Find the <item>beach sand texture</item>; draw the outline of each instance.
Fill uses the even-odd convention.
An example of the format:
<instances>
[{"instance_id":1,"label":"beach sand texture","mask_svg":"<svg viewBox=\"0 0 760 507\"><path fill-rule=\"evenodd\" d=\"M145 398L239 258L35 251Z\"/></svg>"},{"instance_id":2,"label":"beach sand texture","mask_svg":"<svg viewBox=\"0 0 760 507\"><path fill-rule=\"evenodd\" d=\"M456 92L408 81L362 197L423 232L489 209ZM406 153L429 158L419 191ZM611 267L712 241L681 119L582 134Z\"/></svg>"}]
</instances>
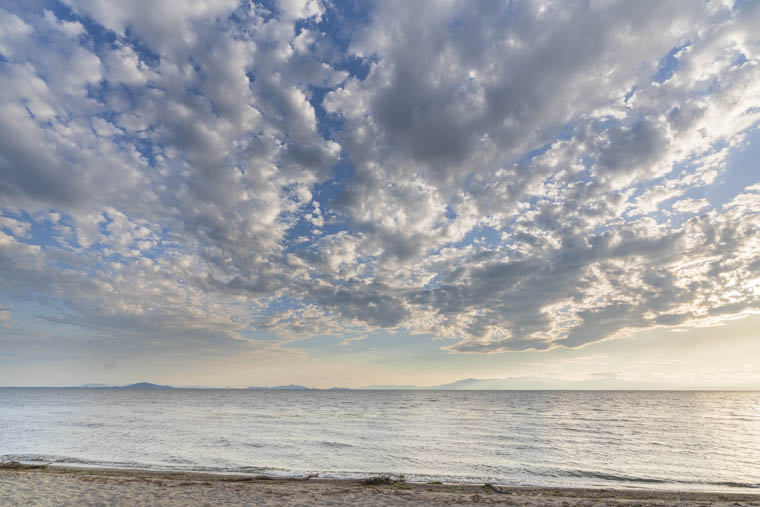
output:
<instances>
[{"instance_id":1,"label":"beach sand texture","mask_svg":"<svg viewBox=\"0 0 760 507\"><path fill-rule=\"evenodd\" d=\"M370 485L361 481L312 479L308 480L274 479L198 474L102 469L79 469L56 467L37 469L7 467L0 469L0 505L113 505L136 506L251 505L264 506L287 505L309 506L320 505L442 505L487 504L537 506L625 505L630 506L679 505L760 506L760 495L617 490L570 489L398 483Z\"/></svg>"}]
</instances>

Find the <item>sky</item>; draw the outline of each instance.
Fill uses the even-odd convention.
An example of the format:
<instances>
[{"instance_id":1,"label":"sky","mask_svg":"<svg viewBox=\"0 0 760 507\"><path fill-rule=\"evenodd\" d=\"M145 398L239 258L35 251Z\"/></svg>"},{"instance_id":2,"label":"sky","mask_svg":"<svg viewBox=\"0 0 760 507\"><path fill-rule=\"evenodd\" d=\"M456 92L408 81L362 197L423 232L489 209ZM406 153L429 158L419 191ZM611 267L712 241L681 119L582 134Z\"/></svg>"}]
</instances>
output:
<instances>
[{"instance_id":1,"label":"sky","mask_svg":"<svg viewBox=\"0 0 760 507\"><path fill-rule=\"evenodd\" d=\"M465 378L551 379L558 386L613 378L630 387L760 387L760 1L514 1L160 0L0 0L0 385L60 385L149 381L179 385L241 386L297 383L319 387L383 384L435 385Z\"/></svg>"}]
</instances>

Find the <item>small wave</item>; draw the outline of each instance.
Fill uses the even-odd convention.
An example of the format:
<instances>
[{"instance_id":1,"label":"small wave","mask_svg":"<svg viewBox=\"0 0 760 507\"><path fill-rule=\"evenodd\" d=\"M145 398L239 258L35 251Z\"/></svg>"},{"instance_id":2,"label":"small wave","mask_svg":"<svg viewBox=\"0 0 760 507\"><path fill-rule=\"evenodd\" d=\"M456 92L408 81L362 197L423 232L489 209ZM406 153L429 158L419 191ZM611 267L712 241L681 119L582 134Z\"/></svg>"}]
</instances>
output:
<instances>
[{"instance_id":1,"label":"small wave","mask_svg":"<svg viewBox=\"0 0 760 507\"><path fill-rule=\"evenodd\" d=\"M0 461L16 461L24 463L47 463L54 462L60 457L48 455L30 454L7 454L5 455L0 455Z\"/></svg>"},{"instance_id":2,"label":"small wave","mask_svg":"<svg viewBox=\"0 0 760 507\"><path fill-rule=\"evenodd\" d=\"M191 466L195 465L196 463L184 457L178 456L168 456L166 459L167 462L174 465Z\"/></svg>"},{"instance_id":3,"label":"small wave","mask_svg":"<svg viewBox=\"0 0 760 507\"><path fill-rule=\"evenodd\" d=\"M691 481L672 479L667 479L648 477L640 477L621 475L583 470L564 470L551 473L547 473L542 475L586 478L597 479L614 482L627 483L664 484L716 487L744 488L753 489L760 489L760 483L741 482L729 481Z\"/></svg>"},{"instance_id":4,"label":"small wave","mask_svg":"<svg viewBox=\"0 0 760 507\"><path fill-rule=\"evenodd\" d=\"M104 423L96 422L73 421L75 422L66 423L62 425L73 427L80 428L98 428L106 426Z\"/></svg>"},{"instance_id":5,"label":"small wave","mask_svg":"<svg viewBox=\"0 0 760 507\"><path fill-rule=\"evenodd\" d=\"M760 483L747 483L739 482L726 481L722 482L707 483L705 484L712 485L730 487L743 488L756 489L760 489Z\"/></svg>"},{"instance_id":6,"label":"small wave","mask_svg":"<svg viewBox=\"0 0 760 507\"><path fill-rule=\"evenodd\" d=\"M584 470L561 470L549 475L568 477L588 478L599 479L607 481L641 483L664 484L672 481L656 478L652 478L636 477Z\"/></svg>"},{"instance_id":7,"label":"small wave","mask_svg":"<svg viewBox=\"0 0 760 507\"><path fill-rule=\"evenodd\" d=\"M53 460L54 463L77 464L98 464L99 462L95 460L83 460L78 458L68 457L60 457Z\"/></svg>"},{"instance_id":8,"label":"small wave","mask_svg":"<svg viewBox=\"0 0 760 507\"><path fill-rule=\"evenodd\" d=\"M352 448L356 447L355 445L343 442L329 441L321 441L316 443L318 443L318 444L326 447L335 448Z\"/></svg>"}]
</instances>

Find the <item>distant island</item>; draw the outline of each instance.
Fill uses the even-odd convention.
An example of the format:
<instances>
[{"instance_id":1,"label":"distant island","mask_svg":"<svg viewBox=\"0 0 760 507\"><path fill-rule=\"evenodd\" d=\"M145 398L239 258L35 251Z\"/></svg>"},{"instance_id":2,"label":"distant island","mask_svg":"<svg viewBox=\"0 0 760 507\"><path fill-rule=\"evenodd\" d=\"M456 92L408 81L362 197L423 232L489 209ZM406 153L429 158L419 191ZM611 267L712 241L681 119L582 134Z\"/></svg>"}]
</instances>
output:
<instances>
[{"instance_id":1,"label":"distant island","mask_svg":"<svg viewBox=\"0 0 760 507\"><path fill-rule=\"evenodd\" d=\"M126 385L118 386L103 384L86 384L74 387L80 388L95 389L175 389L173 386L156 384L148 382L140 382Z\"/></svg>"},{"instance_id":2,"label":"distant island","mask_svg":"<svg viewBox=\"0 0 760 507\"><path fill-rule=\"evenodd\" d=\"M174 387L166 385L160 385L148 382L140 382L137 383L121 386L118 388L125 389L174 389Z\"/></svg>"},{"instance_id":3,"label":"distant island","mask_svg":"<svg viewBox=\"0 0 760 507\"><path fill-rule=\"evenodd\" d=\"M643 384L639 382L632 382L611 373L605 373L583 380L572 380L547 377L531 376L500 378L467 378L444 384L423 386L390 384L384 385L371 385L353 388L339 387L319 388L293 384L270 386L253 386L242 388L228 386L222 387L193 385L175 386L165 385L148 382L140 382L124 385L113 385L98 383L91 383L66 387L82 389L131 389L135 390L184 389L237 389L259 391L280 391L284 390L305 391L345 391L368 390L428 390L432 391L475 390L485 391L490 390L608 390L684 390L682 386L659 383ZM685 390L760 390L760 386L728 385L704 386L691 387Z\"/></svg>"},{"instance_id":4,"label":"distant island","mask_svg":"<svg viewBox=\"0 0 760 507\"><path fill-rule=\"evenodd\" d=\"M253 390L312 390L315 388L311 388L300 385L290 384L291 385L286 385L270 387L251 386L246 389Z\"/></svg>"}]
</instances>

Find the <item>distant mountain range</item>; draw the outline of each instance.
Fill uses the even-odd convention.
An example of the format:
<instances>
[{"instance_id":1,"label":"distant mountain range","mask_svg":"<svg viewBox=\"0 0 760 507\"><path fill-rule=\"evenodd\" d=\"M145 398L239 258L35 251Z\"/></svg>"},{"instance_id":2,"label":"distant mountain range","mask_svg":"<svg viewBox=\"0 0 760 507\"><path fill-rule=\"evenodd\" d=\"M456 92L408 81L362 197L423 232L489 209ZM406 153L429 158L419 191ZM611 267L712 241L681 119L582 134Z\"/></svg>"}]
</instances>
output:
<instances>
[{"instance_id":1,"label":"distant mountain range","mask_svg":"<svg viewBox=\"0 0 760 507\"><path fill-rule=\"evenodd\" d=\"M300 385L291 384L289 385L285 385L279 386L269 387L251 386L246 389L253 390L309 390L314 388L307 387Z\"/></svg>"},{"instance_id":2,"label":"distant mountain range","mask_svg":"<svg viewBox=\"0 0 760 507\"><path fill-rule=\"evenodd\" d=\"M219 389L215 387L199 386L195 385L191 386L182 386L178 387L167 385L156 384L148 382L140 382L132 384L122 385L96 384L85 384L73 387L79 388L98 389L188 389ZM268 387L253 386L245 388L251 390L312 390L316 389L300 385L291 384L287 385ZM333 387L329 390L343 390L348 388ZM238 389L228 386L221 389Z\"/></svg>"},{"instance_id":3,"label":"distant mountain range","mask_svg":"<svg viewBox=\"0 0 760 507\"><path fill-rule=\"evenodd\" d=\"M445 384L425 386L409 385L371 385L357 388L333 387L324 390L338 391L349 390L649 390L686 389L682 386L653 383L634 382L619 378L612 373L600 374L584 380L571 380L533 376L483 379L469 378ZM231 387L181 386L177 387L146 382L140 382L126 385L112 385L95 383L79 385L73 387L87 389L174 389L178 388L191 389L238 389ZM322 390L322 389L293 384L267 387L252 386L245 389L252 390ZM760 386L699 386L686 388L694 390L758 390Z\"/></svg>"},{"instance_id":4,"label":"distant mountain range","mask_svg":"<svg viewBox=\"0 0 760 507\"><path fill-rule=\"evenodd\" d=\"M397 385L378 385L368 386L361 389L371 389L384 390L388 389L409 390L621 390L662 389L662 386L643 384L639 382L632 382L612 376L608 377L594 378L587 380L570 380L540 377L528 376L524 377L498 378L483 379L469 378L445 384L429 386Z\"/></svg>"},{"instance_id":5,"label":"distant mountain range","mask_svg":"<svg viewBox=\"0 0 760 507\"><path fill-rule=\"evenodd\" d=\"M645 385L631 382L613 377L595 378L590 380L576 381L536 377L514 377L510 378L494 378L486 379L468 378L445 384L424 386L414 385L370 385L358 388L332 387L326 390L338 391L343 390L551 390L555 389L578 390L596 390L661 389L663 386ZM172 389L176 387L146 382L141 382L132 384L120 386L102 384L87 384L76 387L85 388L140 389ZM251 386L244 389L250 390L319 390L321 389L295 384L273 386ZM183 386L179 388L195 389L214 388L202 386Z\"/></svg>"},{"instance_id":6,"label":"distant mountain range","mask_svg":"<svg viewBox=\"0 0 760 507\"><path fill-rule=\"evenodd\" d=\"M174 389L174 387L166 385L161 385L148 382L139 382L137 383L119 386L103 384L86 384L74 387L82 388L99 389Z\"/></svg>"}]
</instances>

